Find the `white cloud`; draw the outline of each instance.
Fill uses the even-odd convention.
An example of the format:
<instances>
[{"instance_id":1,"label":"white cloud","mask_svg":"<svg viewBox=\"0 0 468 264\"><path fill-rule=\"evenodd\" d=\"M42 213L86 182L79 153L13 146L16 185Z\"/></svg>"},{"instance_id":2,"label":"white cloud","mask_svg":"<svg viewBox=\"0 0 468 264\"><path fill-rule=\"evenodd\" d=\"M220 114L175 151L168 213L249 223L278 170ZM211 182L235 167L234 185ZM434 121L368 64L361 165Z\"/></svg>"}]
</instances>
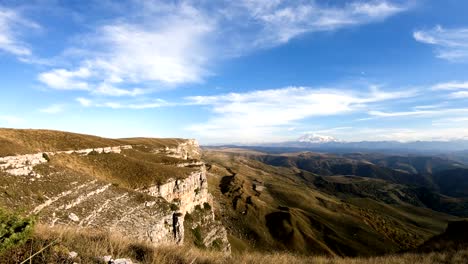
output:
<instances>
[{"instance_id":1,"label":"white cloud","mask_svg":"<svg viewBox=\"0 0 468 264\"><path fill-rule=\"evenodd\" d=\"M461 98L468 98L468 91L457 91L459 92L454 92L449 95L452 98L460 99Z\"/></svg>"},{"instance_id":2,"label":"white cloud","mask_svg":"<svg viewBox=\"0 0 468 264\"><path fill-rule=\"evenodd\" d=\"M449 82L441 83L437 84L432 87L433 90L443 90L452 91L452 92L448 94L449 98L455 99L468 98L468 91L456 91L459 90L468 90L468 82L461 82L451 81L453 82Z\"/></svg>"},{"instance_id":3,"label":"white cloud","mask_svg":"<svg viewBox=\"0 0 468 264\"><path fill-rule=\"evenodd\" d=\"M95 101L82 97L76 98L76 100L79 104L85 107L97 107L117 109L147 109L165 107L176 105L177 104L170 103L162 99L155 99L143 101L135 102L129 102L107 101Z\"/></svg>"},{"instance_id":4,"label":"white cloud","mask_svg":"<svg viewBox=\"0 0 468 264\"><path fill-rule=\"evenodd\" d=\"M442 103L426 105L422 105L414 106L413 109L416 110L420 110L435 109L443 107L447 105L447 102L442 102Z\"/></svg>"},{"instance_id":5,"label":"white cloud","mask_svg":"<svg viewBox=\"0 0 468 264\"><path fill-rule=\"evenodd\" d=\"M64 109L64 105L59 104L56 104L49 106L45 108L40 109L39 111L45 113L52 114L56 114L62 112Z\"/></svg>"},{"instance_id":6,"label":"white cloud","mask_svg":"<svg viewBox=\"0 0 468 264\"><path fill-rule=\"evenodd\" d=\"M103 71L109 82L116 82L127 81L131 82L154 81L170 84L197 82L208 72L204 69L208 54L204 50L202 39L207 38L213 29L209 22L197 17L190 17L191 13L186 14L182 11L177 11L180 13L166 17L164 22L151 21L149 25L120 24L108 25L99 30L99 39L109 52L93 60L93 67Z\"/></svg>"},{"instance_id":7,"label":"white cloud","mask_svg":"<svg viewBox=\"0 0 468 264\"><path fill-rule=\"evenodd\" d=\"M372 116L381 117L397 117L410 116L429 115L433 114L438 112L439 111L425 110L417 110L415 111L411 111L393 112L373 111L369 111L368 114Z\"/></svg>"},{"instance_id":8,"label":"white cloud","mask_svg":"<svg viewBox=\"0 0 468 264\"><path fill-rule=\"evenodd\" d=\"M13 10L0 7L0 50L21 57L26 57L31 55L32 53L29 47L24 43L20 39L20 33L23 29L28 28L37 29L40 27L38 25L24 18L17 12Z\"/></svg>"},{"instance_id":9,"label":"white cloud","mask_svg":"<svg viewBox=\"0 0 468 264\"><path fill-rule=\"evenodd\" d=\"M373 87L370 92L364 93L331 89L314 89L306 87L288 87L280 89L264 90L241 93L234 93L212 96L196 96L187 98L192 104L210 106L214 116L204 123L189 126L188 129L212 140L226 139L247 141L265 137L269 139L277 138L276 133L281 130L287 130L293 123L310 117L340 115L363 109L369 104L388 100L415 96L415 91L397 92L385 92Z\"/></svg>"},{"instance_id":10,"label":"white cloud","mask_svg":"<svg viewBox=\"0 0 468 264\"><path fill-rule=\"evenodd\" d=\"M87 107L92 106L93 102L89 99L81 97L77 97L79 98L76 98L76 101L80 103L80 105Z\"/></svg>"},{"instance_id":11,"label":"white cloud","mask_svg":"<svg viewBox=\"0 0 468 264\"><path fill-rule=\"evenodd\" d=\"M393 112L373 111L369 111L368 114L375 117L395 117L416 116L437 116L444 115L452 113L455 114L464 112L468 112L468 108L445 108L447 109L427 110L423 110L405 111Z\"/></svg>"},{"instance_id":12,"label":"white cloud","mask_svg":"<svg viewBox=\"0 0 468 264\"><path fill-rule=\"evenodd\" d=\"M97 94L111 96L135 96L142 95L149 92L149 89L134 88L130 89L126 89L118 88L106 83L102 83L93 90L92 93Z\"/></svg>"},{"instance_id":13,"label":"white cloud","mask_svg":"<svg viewBox=\"0 0 468 264\"><path fill-rule=\"evenodd\" d=\"M83 67L74 71L70 71L65 69L55 69L51 71L40 74L38 78L40 81L46 84L50 87L55 89L66 90L89 90L90 88L88 84L84 79L91 77L91 71L87 68Z\"/></svg>"},{"instance_id":14,"label":"white cloud","mask_svg":"<svg viewBox=\"0 0 468 264\"><path fill-rule=\"evenodd\" d=\"M170 106L173 105L169 103L164 100L160 99L155 99L148 102L132 103L109 102L99 103L95 105L98 107L106 107L116 109L148 109L164 107Z\"/></svg>"},{"instance_id":15,"label":"white cloud","mask_svg":"<svg viewBox=\"0 0 468 264\"><path fill-rule=\"evenodd\" d=\"M186 4L171 5L153 13L141 9L144 18L137 21L117 20L101 26L93 33L84 36L80 43L86 43L81 49L87 50L79 55L84 56L77 68L71 70L59 69L53 69L43 73L39 76L39 80L52 88L61 89L74 89L87 90L91 93L98 95L113 96L136 96L150 92L159 86L171 86L186 83L200 82L210 72L206 69L211 59L207 49L210 36L214 29L210 18L202 15L199 11ZM76 76L83 71L93 73L85 76ZM145 84L154 88L144 88ZM136 85L140 88L128 88Z\"/></svg>"},{"instance_id":16,"label":"white cloud","mask_svg":"<svg viewBox=\"0 0 468 264\"><path fill-rule=\"evenodd\" d=\"M468 89L468 82L461 82L451 81L453 82L449 82L441 83L437 84L432 87L433 90L453 90L464 89Z\"/></svg>"},{"instance_id":17,"label":"white cloud","mask_svg":"<svg viewBox=\"0 0 468 264\"><path fill-rule=\"evenodd\" d=\"M468 61L468 28L458 28L446 29L440 26L436 26L435 28L428 30L421 30L413 32L413 37L418 41L427 44L435 46L437 55L438 58L445 59L451 61Z\"/></svg>"}]
</instances>

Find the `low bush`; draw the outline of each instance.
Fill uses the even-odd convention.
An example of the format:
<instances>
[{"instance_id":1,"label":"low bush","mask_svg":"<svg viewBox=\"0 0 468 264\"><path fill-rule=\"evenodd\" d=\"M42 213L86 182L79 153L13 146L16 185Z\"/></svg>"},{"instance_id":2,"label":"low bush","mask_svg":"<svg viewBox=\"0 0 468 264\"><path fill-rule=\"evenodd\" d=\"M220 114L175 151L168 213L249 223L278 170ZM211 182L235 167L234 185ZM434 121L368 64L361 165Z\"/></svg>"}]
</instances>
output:
<instances>
[{"instance_id":1,"label":"low bush","mask_svg":"<svg viewBox=\"0 0 468 264\"><path fill-rule=\"evenodd\" d=\"M16 214L9 213L2 209L0 209L0 253L10 248L21 245L27 241L30 237L32 233L34 224L34 220L31 218L24 218Z\"/></svg>"}]
</instances>

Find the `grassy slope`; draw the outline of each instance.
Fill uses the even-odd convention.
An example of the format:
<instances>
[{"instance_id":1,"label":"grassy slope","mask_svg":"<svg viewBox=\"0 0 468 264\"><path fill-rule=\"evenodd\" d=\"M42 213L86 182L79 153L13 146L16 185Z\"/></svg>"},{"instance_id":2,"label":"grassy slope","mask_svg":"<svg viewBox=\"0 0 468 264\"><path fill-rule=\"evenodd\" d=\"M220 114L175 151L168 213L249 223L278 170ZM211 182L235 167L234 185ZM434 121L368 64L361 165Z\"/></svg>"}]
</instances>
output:
<instances>
[{"instance_id":1,"label":"grassy slope","mask_svg":"<svg viewBox=\"0 0 468 264\"><path fill-rule=\"evenodd\" d=\"M62 154L51 157L51 162L47 164L53 166L76 173L119 185L130 189L141 188L163 183L170 178L184 178L197 168L182 168L174 166L180 163L186 163L194 160L183 160L159 154L150 153L152 150L168 147L172 148L185 141L184 139L131 138L123 139L109 139L93 136L66 132L47 130L38 130L4 129L0 128L0 157L3 156L51 151L72 150L133 144L134 150L124 150L120 155L115 153L83 156ZM0 179L6 183L9 179ZM12 189L6 192L13 192Z\"/></svg>"},{"instance_id":2,"label":"grassy slope","mask_svg":"<svg viewBox=\"0 0 468 264\"><path fill-rule=\"evenodd\" d=\"M34 258L31 263L102 263L102 257L108 255L118 258L128 258L143 264L211 264L246 263L256 264L265 263L292 264L308 263L345 264L355 263L370 264L410 264L419 263L423 264L442 263L451 263L458 264L465 263L468 256L468 250L464 249L428 254L409 253L367 258L349 258L312 256L308 257L296 255L292 253L255 253L226 255L221 252L200 250L192 247L155 247L151 245L133 241L115 234L84 229L80 230L52 228L39 226L32 239L22 246L7 251L0 258L0 264L20 263L33 253L45 248L50 243L56 241L53 245L48 247ZM72 251L79 253L75 259L69 259L68 254Z\"/></svg>"},{"instance_id":3,"label":"grassy slope","mask_svg":"<svg viewBox=\"0 0 468 264\"><path fill-rule=\"evenodd\" d=\"M55 156L51 158L51 165L56 164L74 171L80 172L117 185L133 189L138 188L143 188L166 182L170 178L184 178L197 169L193 168L177 167L165 164L166 159L158 159L157 154L152 157L152 154L139 153L139 151L131 151L120 154L112 153L81 156L64 154ZM172 162L176 163L175 161L171 159Z\"/></svg>"},{"instance_id":4,"label":"grassy slope","mask_svg":"<svg viewBox=\"0 0 468 264\"><path fill-rule=\"evenodd\" d=\"M35 153L45 151L71 150L88 148L99 147L116 146L122 144L115 140L86 135L58 131L44 130L29 130L7 129L0 129L0 156L5 156L9 155Z\"/></svg>"},{"instance_id":5,"label":"grassy slope","mask_svg":"<svg viewBox=\"0 0 468 264\"><path fill-rule=\"evenodd\" d=\"M239 155L208 150L205 154L205 160L212 164L210 171L210 191L220 203L222 218L229 231L234 250L258 249L269 250L290 250L306 253L349 255L369 255L393 252L415 247L430 237L443 231L448 220L456 218L422 208L415 207L398 199L391 205L378 200L347 194L337 197L338 191L333 195L319 189L313 184L318 177L310 173L289 168L268 166L263 163L246 158L244 154ZM266 190L260 194L254 191L252 187L254 180L264 183Z\"/></svg>"}]
</instances>

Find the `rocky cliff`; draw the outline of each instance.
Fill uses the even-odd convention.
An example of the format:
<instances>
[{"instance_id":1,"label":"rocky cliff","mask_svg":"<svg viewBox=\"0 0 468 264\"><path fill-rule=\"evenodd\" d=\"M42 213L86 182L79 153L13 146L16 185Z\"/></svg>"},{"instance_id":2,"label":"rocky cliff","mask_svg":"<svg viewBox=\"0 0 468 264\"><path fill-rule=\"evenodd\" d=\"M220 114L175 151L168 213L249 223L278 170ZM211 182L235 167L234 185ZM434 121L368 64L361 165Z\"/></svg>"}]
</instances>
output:
<instances>
[{"instance_id":1,"label":"rocky cliff","mask_svg":"<svg viewBox=\"0 0 468 264\"><path fill-rule=\"evenodd\" d=\"M200 150L195 140L178 140L164 146L164 140L159 140L157 144L150 144L146 141L137 142L129 140L130 144L117 146L58 151L51 151L20 155L0 157L0 189L4 189L0 196L0 205L16 211L24 211L31 215L36 215L40 222L54 226L59 225L76 226L80 228L94 228L110 230L134 238L159 244L182 244L186 239L184 230L203 229L199 236L203 239L202 247L215 247L230 253L230 248L224 227L217 221L211 208L212 199L208 192L207 177L204 163L200 159ZM184 226L186 215L196 212L199 217L196 221L190 221L190 226ZM138 188L131 188L123 183L134 181L139 183ZM126 168L125 172L106 169L120 166ZM131 170L125 167L127 162L131 166ZM206 210L197 210L201 208L210 208Z\"/></svg>"}]
</instances>

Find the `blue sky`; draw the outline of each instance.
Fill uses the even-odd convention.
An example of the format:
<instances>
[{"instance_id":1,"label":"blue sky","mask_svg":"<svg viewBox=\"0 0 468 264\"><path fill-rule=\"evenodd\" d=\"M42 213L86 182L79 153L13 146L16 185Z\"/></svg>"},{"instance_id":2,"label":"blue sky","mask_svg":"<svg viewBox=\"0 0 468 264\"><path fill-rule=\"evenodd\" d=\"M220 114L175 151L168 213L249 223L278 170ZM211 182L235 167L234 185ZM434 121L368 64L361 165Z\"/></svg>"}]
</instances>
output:
<instances>
[{"instance_id":1,"label":"blue sky","mask_svg":"<svg viewBox=\"0 0 468 264\"><path fill-rule=\"evenodd\" d=\"M203 144L269 142L293 140L305 134L331 136L343 141L377 140L444 140L468 138L468 1L412 0L288 1L284 0L196 1L0 1L0 127L56 129L112 137L148 136L155 137L182 137L199 139Z\"/></svg>"}]
</instances>

